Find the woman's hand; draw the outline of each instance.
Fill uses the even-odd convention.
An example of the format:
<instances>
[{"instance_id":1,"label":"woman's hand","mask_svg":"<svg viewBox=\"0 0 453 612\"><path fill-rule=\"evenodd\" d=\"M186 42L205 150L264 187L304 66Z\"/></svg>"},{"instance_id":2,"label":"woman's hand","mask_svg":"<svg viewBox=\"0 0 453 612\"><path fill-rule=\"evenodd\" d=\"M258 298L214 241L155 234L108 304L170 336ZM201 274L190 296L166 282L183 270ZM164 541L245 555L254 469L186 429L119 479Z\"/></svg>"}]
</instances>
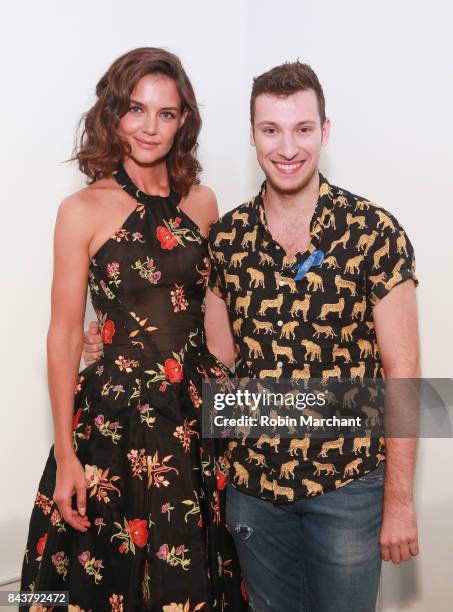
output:
<instances>
[{"instance_id":1,"label":"woman's hand","mask_svg":"<svg viewBox=\"0 0 453 612\"><path fill-rule=\"evenodd\" d=\"M90 321L89 328L84 334L84 341L82 353L82 357L84 362L87 366L90 365L99 359L102 355L103 346L98 324L96 321Z\"/></svg>"},{"instance_id":2,"label":"woman's hand","mask_svg":"<svg viewBox=\"0 0 453 612\"><path fill-rule=\"evenodd\" d=\"M81 463L76 455L72 454L64 458L57 460L56 484L53 499L57 505L61 515L67 523L75 529L85 533L91 524L86 516L86 482L85 473ZM76 494L77 504L77 510L72 508L71 499L74 494Z\"/></svg>"}]
</instances>

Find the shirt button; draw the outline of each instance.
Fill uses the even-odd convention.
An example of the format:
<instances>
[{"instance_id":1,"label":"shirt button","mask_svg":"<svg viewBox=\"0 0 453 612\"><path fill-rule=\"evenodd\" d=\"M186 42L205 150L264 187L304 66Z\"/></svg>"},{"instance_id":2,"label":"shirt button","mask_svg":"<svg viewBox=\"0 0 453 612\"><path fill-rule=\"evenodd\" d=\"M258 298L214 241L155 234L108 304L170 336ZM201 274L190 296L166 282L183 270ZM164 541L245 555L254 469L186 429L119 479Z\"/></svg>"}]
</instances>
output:
<instances>
[{"instance_id":1,"label":"shirt button","mask_svg":"<svg viewBox=\"0 0 453 612\"><path fill-rule=\"evenodd\" d=\"M279 361L278 363L277 361L277 367L281 367L283 366L283 362Z\"/></svg>"},{"instance_id":2,"label":"shirt button","mask_svg":"<svg viewBox=\"0 0 453 612\"><path fill-rule=\"evenodd\" d=\"M278 326L282 326L283 325L283 321L282 320L278 320L277 323Z\"/></svg>"},{"instance_id":3,"label":"shirt button","mask_svg":"<svg viewBox=\"0 0 453 612\"><path fill-rule=\"evenodd\" d=\"M281 247L277 244L275 247L277 250L280 250Z\"/></svg>"},{"instance_id":4,"label":"shirt button","mask_svg":"<svg viewBox=\"0 0 453 612\"><path fill-rule=\"evenodd\" d=\"M285 285L285 281L281 280L279 282L279 286L283 286Z\"/></svg>"}]
</instances>

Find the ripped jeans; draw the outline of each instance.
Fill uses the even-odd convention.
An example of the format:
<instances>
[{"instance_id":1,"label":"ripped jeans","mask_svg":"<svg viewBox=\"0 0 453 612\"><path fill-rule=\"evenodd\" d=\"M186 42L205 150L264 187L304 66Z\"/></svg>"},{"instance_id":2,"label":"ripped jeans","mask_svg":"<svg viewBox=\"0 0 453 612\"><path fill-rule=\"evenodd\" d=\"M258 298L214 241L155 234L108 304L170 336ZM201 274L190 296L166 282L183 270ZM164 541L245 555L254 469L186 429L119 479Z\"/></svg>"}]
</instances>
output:
<instances>
[{"instance_id":1,"label":"ripped jeans","mask_svg":"<svg viewBox=\"0 0 453 612\"><path fill-rule=\"evenodd\" d=\"M376 602L380 581L381 561L379 538L382 516L383 488L385 464L381 463L378 468L341 488L315 497L299 499L289 504L277 505L239 491L232 484L227 485L226 520L235 542L248 596L250 609L256 612L375 612Z\"/></svg>"}]
</instances>

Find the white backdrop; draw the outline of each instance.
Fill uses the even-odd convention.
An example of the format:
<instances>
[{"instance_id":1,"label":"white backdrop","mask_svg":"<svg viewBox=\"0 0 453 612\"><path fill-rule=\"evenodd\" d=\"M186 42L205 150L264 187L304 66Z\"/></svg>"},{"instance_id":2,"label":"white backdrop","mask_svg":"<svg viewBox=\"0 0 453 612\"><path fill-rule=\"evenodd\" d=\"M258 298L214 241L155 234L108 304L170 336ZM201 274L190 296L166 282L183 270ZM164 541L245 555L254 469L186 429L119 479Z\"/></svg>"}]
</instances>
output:
<instances>
[{"instance_id":1,"label":"white backdrop","mask_svg":"<svg viewBox=\"0 0 453 612\"><path fill-rule=\"evenodd\" d=\"M203 181L217 192L221 211L227 211L254 194L262 178L248 142L248 102L252 77L287 59L310 62L323 84L333 128L330 146L323 152L322 169L330 181L377 202L394 213L410 235L417 257L423 376L448 378L452 372L453 336L450 319L452 254L450 231L452 224L452 129L453 86L450 62L453 52L450 29L453 18L453 5L445 1L385 0L375 3L352 0L289 0L280 4L266 0L195 1L166 3L138 0L128 5L118 0L79 0L69 6L55 0L29 3L19 0L3 13L0 29L3 94L1 98L2 224L1 257L5 292L1 303L3 422L0 466L3 490L0 518L0 583L18 579L29 517L41 472L52 441L52 424L47 392L45 342L49 317L53 227L57 206L65 196L83 186L83 178L73 165L61 163L70 156L77 120L93 101L94 85L111 62L125 51L140 46L164 46L180 56L195 86L204 119L200 156L204 168ZM450 580L453 561L453 529L449 520L453 499L450 470L453 458L452 439L421 441L416 481L421 556L399 566L384 564L379 610L390 612L398 610L449 612L453 605Z\"/></svg>"}]
</instances>

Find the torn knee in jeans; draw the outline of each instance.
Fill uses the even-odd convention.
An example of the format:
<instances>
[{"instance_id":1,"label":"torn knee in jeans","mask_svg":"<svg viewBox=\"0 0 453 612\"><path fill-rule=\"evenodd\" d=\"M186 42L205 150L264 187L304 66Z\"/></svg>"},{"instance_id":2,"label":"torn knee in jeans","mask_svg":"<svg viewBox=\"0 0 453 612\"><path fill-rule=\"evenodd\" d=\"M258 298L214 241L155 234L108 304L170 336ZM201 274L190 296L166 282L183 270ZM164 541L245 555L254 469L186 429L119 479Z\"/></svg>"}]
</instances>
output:
<instances>
[{"instance_id":1,"label":"torn knee in jeans","mask_svg":"<svg viewBox=\"0 0 453 612\"><path fill-rule=\"evenodd\" d=\"M249 539L253 532L253 530L250 526L242 524L237 524L234 528L235 532L239 535L245 540Z\"/></svg>"}]
</instances>

